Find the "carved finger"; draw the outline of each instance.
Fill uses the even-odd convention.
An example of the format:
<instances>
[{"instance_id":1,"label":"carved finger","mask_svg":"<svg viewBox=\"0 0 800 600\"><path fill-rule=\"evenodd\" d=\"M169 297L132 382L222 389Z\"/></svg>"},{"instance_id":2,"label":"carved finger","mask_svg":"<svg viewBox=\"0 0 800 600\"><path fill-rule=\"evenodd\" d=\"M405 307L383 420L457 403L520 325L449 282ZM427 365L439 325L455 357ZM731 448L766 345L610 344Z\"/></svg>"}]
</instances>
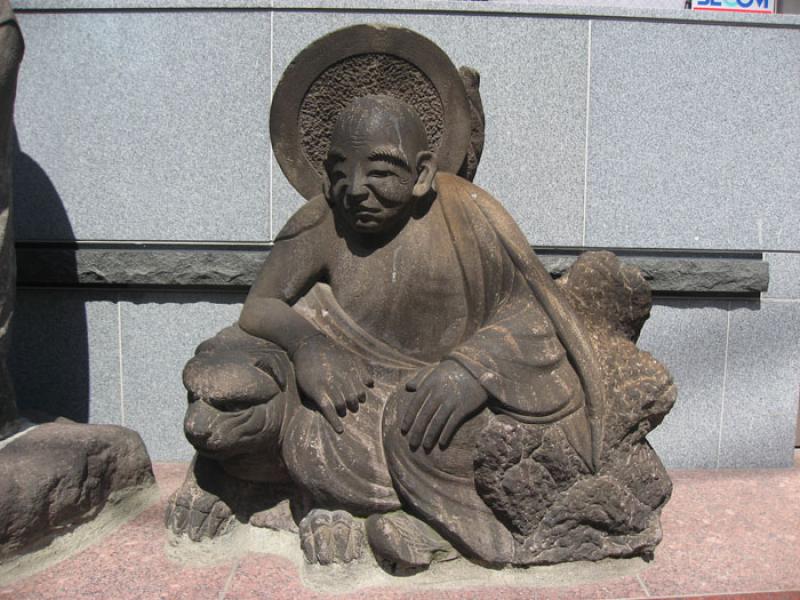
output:
<instances>
[{"instance_id":1,"label":"carved finger","mask_svg":"<svg viewBox=\"0 0 800 600\"><path fill-rule=\"evenodd\" d=\"M170 516L171 520L171 528L173 532L178 534L186 532L187 525L189 521L189 512L187 508L176 503Z\"/></svg>"},{"instance_id":2,"label":"carved finger","mask_svg":"<svg viewBox=\"0 0 800 600\"><path fill-rule=\"evenodd\" d=\"M365 403L368 395L368 392L365 390L363 390L358 393L357 398L358 402L361 403Z\"/></svg>"},{"instance_id":3,"label":"carved finger","mask_svg":"<svg viewBox=\"0 0 800 600\"><path fill-rule=\"evenodd\" d=\"M421 370L416 373L406 384L406 390L410 392L415 392L433 370L433 367L429 367Z\"/></svg>"},{"instance_id":4,"label":"carved finger","mask_svg":"<svg viewBox=\"0 0 800 600\"><path fill-rule=\"evenodd\" d=\"M354 413L358 411L359 405L359 395L360 393L358 384L354 382L350 382L348 386L346 397L346 406L348 410Z\"/></svg>"},{"instance_id":5,"label":"carved finger","mask_svg":"<svg viewBox=\"0 0 800 600\"><path fill-rule=\"evenodd\" d=\"M425 432L429 424L439 407L440 403L438 396L435 392L428 392L425 397L425 402L418 412L413 425L409 431L409 444L412 450L416 450L420 446ZM417 393L423 393L427 390L423 389Z\"/></svg>"},{"instance_id":6,"label":"carved finger","mask_svg":"<svg viewBox=\"0 0 800 600\"><path fill-rule=\"evenodd\" d=\"M410 399L401 424L401 433L404 435L408 433L415 421L418 413L425 399L426 395L423 391L416 391Z\"/></svg>"},{"instance_id":7,"label":"carved finger","mask_svg":"<svg viewBox=\"0 0 800 600\"><path fill-rule=\"evenodd\" d=\"M333 400L333 404L336 408L336 414L343 417L347 415L347 390L338 386L331 390L330 395Z\"/></svg>"},{"instance_id":8,"label":"carved finger","mask_svg":"<svg viewBox=\"0 0 800 600\"><path fill-rule=\"evenodd\" d=\"M442 402L430 422L425 433L422 444L425 451L429 453L439 439L443 429L454 411L450 406L448 402Z\"/></svg>"},{"instance_id":9,"label":"carved finger","mask_svg":"<svg viewBox=\"0 0 800 600\"><path fill-rule=\"evenodd\" d=\"M317 562L321 565L333 564L335 557L335 550L336 550L332 527L330 520L320 523L313 527L314 534L314 542Z\"/></svg>"},{"instance_id":10,"label":"carved finger","mask_svg":"<svg viewBox=\"0 0 800 600\"><path fill-rule=\"evenodd\" d=\"M439 447L443 450L447 448L451 442L453 437L465 419L465 415L459 413L459 411L453 411L450 415L439 437Z\"/></svg>"},{"instance_id":11,"label":"carved finger","mask_svg":"<svg viewBox=\"0 0 800 600\"><path fill-rule=\"evenodd\" d=\"M317 401L317 405L323 416L338 434L343 433L343 427L333 402L327 394L323 394Z\"/></svg>"}]
</instances>

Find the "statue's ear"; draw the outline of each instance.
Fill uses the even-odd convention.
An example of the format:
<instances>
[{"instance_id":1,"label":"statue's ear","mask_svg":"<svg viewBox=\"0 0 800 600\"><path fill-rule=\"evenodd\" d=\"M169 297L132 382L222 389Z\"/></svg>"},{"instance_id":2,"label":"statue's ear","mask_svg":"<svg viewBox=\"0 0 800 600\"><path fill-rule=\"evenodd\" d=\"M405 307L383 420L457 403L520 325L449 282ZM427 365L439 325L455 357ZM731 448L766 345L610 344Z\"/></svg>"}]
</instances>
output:
<instances>
[{"instance_id":1,"label":"statue's ear","mask_svg":"<svg viewBox=\"0 0 800 600\"><path fill-rule=\"evenodd\" d=\"M327 170L323 169L322 178L322 189L323 195L330 205L331 203L330 192L331 186L330 179L328 175Z\"/></svg>"},{"instance_id":2,"label":"statue's ear","mask_svg":"<svg viewBox=\"0 0 800 600\"><path fill-rule=\"evenodd\" d=\"M434 187L434 179L438 169L435 154L429 151L420 151L417 156L417 181L413 189L413 195L418 198L426 196Z\"/></svg>"}]
</instances>

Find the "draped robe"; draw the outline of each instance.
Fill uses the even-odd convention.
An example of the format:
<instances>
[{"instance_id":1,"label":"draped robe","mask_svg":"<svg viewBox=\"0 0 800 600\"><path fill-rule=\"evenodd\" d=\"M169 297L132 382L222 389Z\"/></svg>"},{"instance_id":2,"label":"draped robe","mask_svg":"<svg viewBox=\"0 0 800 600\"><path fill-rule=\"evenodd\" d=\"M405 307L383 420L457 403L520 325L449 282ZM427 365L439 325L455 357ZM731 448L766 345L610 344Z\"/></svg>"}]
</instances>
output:
<instances>
[{"instance_id":1,"label":"draped robe","mask_svg":"<svg viewBox=\"0 0 800 600\"><path fill-rule=\"evenodd\" d=\"M585 462L592 468L599 452L602 422L600 388L596 363L581 327L510 216L493 198L476 186L453 175L440 173L436 180L437 195L428 213L416 252L428 256L428 266L448 272L432 272L433 278L442 278L460 299L455 337L432 341L436 351L412 353L367 331L343 306L335 291L348 282L318 283L293 307L345 351L361 357L376 381L368 401L343 419L344 433L338 435L317 409L298 392L289 360L283 356L285 390L267 403L267 425L260 429L275 438L272 444L293 482L311 495L318 507L342 508L360 516L403 509L429 523L464 554L493 563L514 563L514 539L474 489L473 462L481 431L491 419L510 419L533 424L557 423ZM447 448L412 451L399 426L412 393L405 390L405 382L423 369L431 369L442 360L456 360L487 390L487 407L462 425ZM304 239L324 243L324 227L330 227L331 210L321 197L300 209L278 236L277 244ZM434 311L414 316L439 331L446 316ZM403 290L401 272L397 294L418 294L418 289Z\"/></svg>"}]
</instances>

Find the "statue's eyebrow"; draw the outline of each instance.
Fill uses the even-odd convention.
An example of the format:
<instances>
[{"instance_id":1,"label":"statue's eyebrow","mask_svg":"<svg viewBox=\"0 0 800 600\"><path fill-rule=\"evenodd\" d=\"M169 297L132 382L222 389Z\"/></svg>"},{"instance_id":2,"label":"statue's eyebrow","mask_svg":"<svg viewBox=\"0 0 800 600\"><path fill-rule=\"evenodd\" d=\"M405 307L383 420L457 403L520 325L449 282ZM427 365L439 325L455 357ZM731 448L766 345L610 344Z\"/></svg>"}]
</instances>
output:
<instances>
[{"instance_id":1,"label":"statue's eyebrow","mask_svg":"<svg viewBox=\"0 0 800 600\"><path fill-rule=\"evenodd\" d=\"M380 161L389 163L411 172L411 168L405 155L401 149L392 146L386 147L382 146L373 150L367 158L371 161Z\"/></svg>"}]
</instances>

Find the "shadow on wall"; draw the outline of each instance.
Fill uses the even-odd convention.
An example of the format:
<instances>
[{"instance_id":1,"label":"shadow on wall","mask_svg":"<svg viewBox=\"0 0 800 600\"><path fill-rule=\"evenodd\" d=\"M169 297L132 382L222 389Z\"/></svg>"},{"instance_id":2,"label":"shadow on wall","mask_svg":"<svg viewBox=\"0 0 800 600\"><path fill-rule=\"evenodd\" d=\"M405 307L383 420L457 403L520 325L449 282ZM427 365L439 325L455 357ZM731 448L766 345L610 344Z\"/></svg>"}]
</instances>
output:
<instances>
[{"instance_id":1,"label":"shadow on wall","mask_svg":"<svg viewBox=\"0 0 800 600\"><path fill-rule=\"evenodd\" d=\"M89 422L89 384L88 333L86 311L87 294L76 290L53 288L28 288L18 289L17 302L13 324L10 366L16 391L18 407L23 414L27 411L44 412L54 416L63 416L79 422ZM15 130L14 137L14 196L15 226L18 241L28 242L31 232L43 237L68 245L75 245L75 238L61 199L52 182L39 164L20 149ZM77 266L73 256L70 263L61 266L76 273Z\"/></svg>"}]
</instances>

